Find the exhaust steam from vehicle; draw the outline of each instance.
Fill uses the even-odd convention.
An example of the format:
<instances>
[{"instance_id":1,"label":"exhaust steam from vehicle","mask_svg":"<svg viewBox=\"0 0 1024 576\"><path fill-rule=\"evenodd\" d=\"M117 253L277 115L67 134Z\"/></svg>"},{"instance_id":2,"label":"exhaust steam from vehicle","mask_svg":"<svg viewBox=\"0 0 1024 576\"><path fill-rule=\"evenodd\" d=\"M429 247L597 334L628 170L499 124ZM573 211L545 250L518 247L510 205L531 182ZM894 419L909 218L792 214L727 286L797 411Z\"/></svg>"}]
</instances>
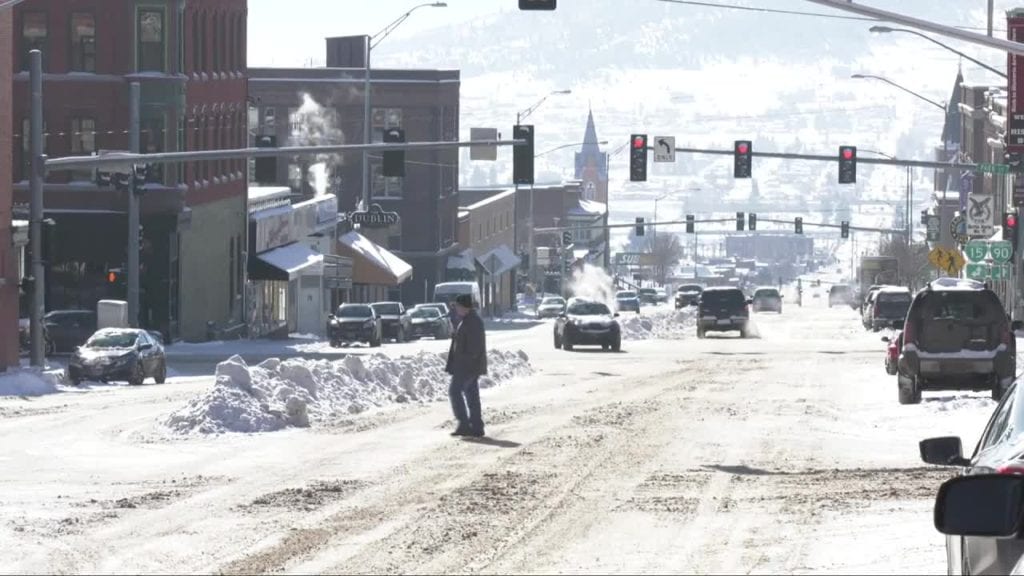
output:
<instances>
[{"instance_id":1,"label":"exhaust steam from vehicle","mask_svg":"<svg viewBox=\"0 0 1024 576\"><path fill-rule=\"evenodd\" d=\"M612 278L601 268L585 263L582 269L575 269L569 288L571 295L577 297L606 304L614 312L618 310Z\"/></svg>"}]
</instances>

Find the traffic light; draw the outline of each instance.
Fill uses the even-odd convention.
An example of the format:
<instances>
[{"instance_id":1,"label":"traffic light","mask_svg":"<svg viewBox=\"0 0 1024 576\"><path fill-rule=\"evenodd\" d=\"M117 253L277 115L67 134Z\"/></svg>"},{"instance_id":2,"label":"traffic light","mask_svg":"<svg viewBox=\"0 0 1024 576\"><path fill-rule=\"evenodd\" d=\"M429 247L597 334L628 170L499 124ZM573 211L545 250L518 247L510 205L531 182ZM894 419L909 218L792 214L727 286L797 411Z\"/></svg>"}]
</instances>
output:
<instances>
[{"instance_id":1,"label":"traffic light","mask_svg":"<svg viewBox=\"0 0 1024 576\"><path fill-rule=\"evenodd\" d=\"M103 188L107 188L113 185L113 177L112 173L98 170L96 173L96 183L98 187Z\"/></svg>"},{"instance_id":2,"label":"traffic light","mask_svg":"<svg viewBox=\"0 0 1024 576\"><path fill-rule=\"evenodd\" d=\"M841 221L841 238L845 239L849 238L849 222L845 221Z\"/></svg>"},{"instance_id":3,"label":"traffic light","mask_svg":"<svg viewBox=\"0 0 1024 576\"><path fill-rule=\"evenodd\" d=\"M526 145L513 146L513 184L534 184L534 160L535 156L534 145L534 125L515 125L513 128L513 140L526 140Z\"/></svg>"},{"instance_id":4,"label":"traffic light","mask_svg":"<svg viewBox=\"0 0 1024 576\"><path fill-rule=\"evenodd\" d=\"M745 219L745 214L742 212L736 212L736 231L744 231Z\"/></svg>"},{"instance_id":5,"label":"traffic light","mask_svg":"<svg viewBox=\"0 0 1024 576\"><path fill-rule=\"evenodd\" d=\"M150 173L150 168L149 164L135 164L133 167L133 183L136 188L142 188L146 183Z\"/></svg>"},{"instance_id":6,"label":"traffic light","mask_svg":"<svg viewBox=\"0 0 1024 576\"><path fill-rule=\"evenodd\" d=\"M634 134L631 136L630 169L630 181L635 182L642 182L647 180L647 135L643 134Z\"/></svg>"},{"instance_id":7,"label":"traffic light","mask_svg":"<svg viewBox=\"0 0 1024 576\"><path fill-rule=\"evenodd\" d=\"M796 217L795 220L795 233L798 234L803 234L803 222L802 217Z\"/></svg>"},{"instance_id":8,"label":"traffic light","mask_svg":"<svg viewBox=\"0 0 1024 576\"><path fill-rule=\"evenodd\" d=\"M557 6L557 0L519 0L519 9L524 11L545 10L555 10Z\"/></svg>"},{"instance_id":9,"label":"traffic light","mask_svg":"<svg viewBox=\"0 0 1024 576\"><path fill-rule=\"evenodd\" d=\"M133 174L119 172L112 175L112 182L115 188L116 189L123 192L127 192L133 184Z\"/></svg>"},{"instance_id":10,"label":"traffic light","mask_svg":"<svg viewBox=\"0 0 1024 576\"><path fill-rule=\"evenodd\" d=\"M1017 234L1018 216L1014 210L1003 214L1002 236L1003 240L1010 241L1016 252L1018 232Z\"/></svg>"},{"instance_id":11,"label":"traffic light","mask_svg":"<svg viewBox=\"0 0 1024 576\"><path fill-rule=\"evenodd\" d=\"M401 150L385 151L382 154L383 158L382 163L382 173L384 177L405 177L405 152ZM403 129L399 128L389 128L384 131L383 138L383 143L401 143L405 142L405 134Z\"/></svg>"},{"instance_id":12,"label":"traffic light","mask_svg":"<svg viewBox=\"0 0 1024 576\"><path fill-rule=\"evenodd\" d=\"M572 231L562 231L562 244L565 246L572 244Z\"/></svg>"},{"instance_id":13,"label":"traffic light","mask_svg":"<svg viewBox=\"0 0 1024 576\"><path fill-rule=\"evenodd\" d=\"M748 229L751 231L756 231L757 227L757 216L754 212L748 215Z\"/></svg>"},{"instance_id":14,"label":"traffic light","mask_svg":"<svg viewBox=\"0 0 1024 576\"><path fill-rule=\"evenodd\" d=\"M640 237L645 236L644 221L644 217L636 217L635 236Z\"/></svg>"},{"instance_id":15,"label":"traffic light","mask_svg":"<svg viewBox=\"0 0 1024 576\"><path fill-rule=\"evenodd\" d=\"M749 141L735 141L734 150L734 178L750 178L752 173L752 143Z\"/></svg>"},{"instance_id":16,"label":"traffic light","mask_svg":"<svg viewBox=\"0 0 1024 576\"><path fill-rule=\"evenodd\" d=\"M108 284L115 284L120 280L120 275L119 271L115 270L109 270L107 273L107 280Z\"/></svg>"},{"instance_id":17,"label":"traffic light","mask_svg":"<svg viewBox=\"0 0 1024 576\"><path fill-rule=\"evenodd\" d=\"M686 233L691 234L695 233L695 219L694 215L686 215Z\"/></svg>"},{"instance_id":18,"label":"traffic light","mask_svg":"<svg viewBox=\"0 0 1024 576\"><path fill-rule=\"evenodd\" d=\"M255 182L259 184L273 185L277 183L277 157L258 157L254 159L254 170ZM272 135L263 135L255 137L255 146L258 148L277 148L276 136Z\"/></svg>"},{"instance_id":19,"label":"traffic light","mask_svg":"<svg viewBox=\"0 0 1024 576\"><path fill-rule=\"evenodd\" d=\"M839 151L839 184L851 184L856 182L857 156L857 148L853 146L840 146Z\"/></svg>"}]
</instances>

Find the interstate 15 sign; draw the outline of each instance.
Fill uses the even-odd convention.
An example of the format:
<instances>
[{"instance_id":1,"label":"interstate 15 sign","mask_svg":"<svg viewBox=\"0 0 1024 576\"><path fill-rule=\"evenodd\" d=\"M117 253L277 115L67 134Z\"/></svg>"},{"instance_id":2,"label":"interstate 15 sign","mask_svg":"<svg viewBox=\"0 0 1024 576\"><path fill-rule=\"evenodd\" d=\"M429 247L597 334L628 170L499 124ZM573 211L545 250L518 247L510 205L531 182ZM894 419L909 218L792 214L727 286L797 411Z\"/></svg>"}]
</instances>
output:
<instances>
[{"instance_id":1,"label":"interstate 15 sign","mask_svg":"<svg viewBox=\"0 0 1024 576\"><path fill-rule=\"evenodd\" d=\"M377 229L390 227L398 223L400 218L398 213L390 211L384 211L379 204L372 204L368 211L357 211L349 214L349 220L352 224L361 226L367 228L373 228Z\"/></svg>"}]
</instances>

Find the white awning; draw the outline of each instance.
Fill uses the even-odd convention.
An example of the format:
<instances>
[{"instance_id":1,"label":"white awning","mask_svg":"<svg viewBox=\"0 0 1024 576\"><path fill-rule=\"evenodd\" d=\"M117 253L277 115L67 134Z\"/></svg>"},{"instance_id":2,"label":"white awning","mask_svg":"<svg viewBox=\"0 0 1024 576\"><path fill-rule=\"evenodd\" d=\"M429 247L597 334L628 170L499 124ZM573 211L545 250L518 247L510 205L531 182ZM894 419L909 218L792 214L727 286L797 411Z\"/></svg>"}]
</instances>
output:
<instances>
[{"instance_id":1,"label":"white awning","mask_svg":"<svg viewBox=\"0 0 1024 576\"><path fill-rule=\"evenodd\" d=\"M472 249L467 249L456 255L449 256L447 262L447 269L454 270L465 270L471 272L475 272L473 253Z\"/></svg>"},{"instance_id":2,"label":"white awning","mask_svg":"<svg viewBox=\"0 0 1024 576\"><path fill-rule=\"evenodd\" d=\"M519 266L521 262L519 257L507 245L503 244L476 259L477 261L490 275L495 276L503 274Z\"/></svg>"},{"instance_id":3,"label":"white awning","mask_svg":"<svg viewBox=\"0 0 1024 576\"><path fill-rule=\"evenodd\" d=\"M412 266L390 251L376 244L364 236L355 231L351 231L337 239L340 243L347 247L364 260L389 276L395 285L400 284L411 278L413 271ZM360 276L358 269L354 276ZM356 282L361 281L357 277Z\"/></svg>"},{"instance_id":4,"label":"white awning","mask_svg":"<svg viewBox=\"0 0 1024 576\"><path fill-rule=\"evenodd\" d=\"M323 255L312 250L308 245L298 242L270 250L257 255L258 259L273 267L286 273L290 279L295 278L299 272L305 272L311 274L321 274L324 260Z\"/></svg>"}]
</instances>

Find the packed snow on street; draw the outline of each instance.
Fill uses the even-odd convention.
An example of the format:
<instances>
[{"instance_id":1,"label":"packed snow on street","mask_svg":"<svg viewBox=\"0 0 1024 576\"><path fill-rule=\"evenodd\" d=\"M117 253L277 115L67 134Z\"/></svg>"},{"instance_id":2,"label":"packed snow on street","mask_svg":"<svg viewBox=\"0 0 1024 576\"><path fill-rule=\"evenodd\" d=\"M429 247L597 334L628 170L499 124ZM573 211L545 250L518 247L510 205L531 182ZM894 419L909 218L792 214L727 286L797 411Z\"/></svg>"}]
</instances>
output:
<instances>
[{"instance_id":1,"label":"packed snow on street","mask_svg":"<svg viewBox=\"0 0 1024 576\"><path fill-rule=\"evenodd\" d=\"M270 358L252 366L238 357L225 358L208 376L173 377L165 384L65 386L38 374L0 377L0 432L6 440L0 470L0 540L7 543L2 571L21 572L582 572L941 572L945 566L943 539L931 526L931 509L938 485L955 471L919 464L917 441L949 433L974 441L995 403L982 393L933 393L917 406L898 405L895 379L882 371L884 348L877 333L861 331L855 310L827 308L819 301L778 314L756 314L761 338L741 339L727 333L697 340L691 311L656 306L621 320L650 323L640 339L626 339L621 353L555 350L549 343L554 320L510 323L489 331L491 374L482 393L488 438L453 440L443 350L447 343L429 340L392 347L392 353L315 360Z\"/></svg>"}]
</instances>

